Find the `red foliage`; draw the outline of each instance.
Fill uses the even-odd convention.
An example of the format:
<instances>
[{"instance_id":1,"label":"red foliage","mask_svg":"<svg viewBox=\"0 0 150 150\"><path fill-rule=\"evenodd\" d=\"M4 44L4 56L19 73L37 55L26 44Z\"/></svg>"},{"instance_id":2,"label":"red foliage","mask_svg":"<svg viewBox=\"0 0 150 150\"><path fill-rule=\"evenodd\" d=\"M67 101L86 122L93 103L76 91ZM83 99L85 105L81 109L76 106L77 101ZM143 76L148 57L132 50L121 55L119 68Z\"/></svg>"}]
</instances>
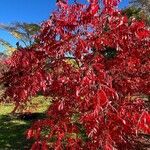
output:
<instances>
[{"instance_id":1,"label":"red foliage","mask_svg":"<svg viewBox=\"0 0 150 150\"><path fill-rule=\"evenodd\" d=\"M3 82L8 85L5 96L13 100L18 106L29 101L29 97L34 96L39 92L46 96L52 97L52 103L47 111L47 118L42 120L36 121L27 132L27 138L33 138L37 141L32 145L32 150L44 149L44 150L53 148L57 150L64 149L77 149L95 150L101 148L105 150L110 150L114 148L121 150L130 150L136 149L138 133L150 133L150 115L145 103L142 99L136 99L132 102L127 95L132 95L136 93L149 95L150 93L150 40L150 32L142 21L133 20L129 21L126 16L122 16L120 11L114 9L118 4L118 0L103 0L104 5L101 9L98 0L90 0L88 6L77 3L70 5L65 1L60 1L57 3L59 7L57 11L53 13L49 20L43 23L40 32L36 38L38 43L32 47L20 49L14 53L8 62L10 67L9 71L4 74Z\"/></svg>"}]
</instances>

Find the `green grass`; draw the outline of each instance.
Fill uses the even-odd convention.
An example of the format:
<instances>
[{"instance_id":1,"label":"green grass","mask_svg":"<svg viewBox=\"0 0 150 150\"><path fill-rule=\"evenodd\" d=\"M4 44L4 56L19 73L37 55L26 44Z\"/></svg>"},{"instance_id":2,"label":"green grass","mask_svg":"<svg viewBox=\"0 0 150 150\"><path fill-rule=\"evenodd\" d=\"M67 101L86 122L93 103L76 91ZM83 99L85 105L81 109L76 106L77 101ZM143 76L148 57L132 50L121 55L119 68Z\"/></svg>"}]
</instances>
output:
<instances>
[{"instance_id":1,"label":"green grass","mask_svg":"<svg viewBox=\"0 0 150 150\"><path fill-rule=\"evenodd\" d=\"M14 120L8 115L1 115L0 118L0 149L4 149L9 150L9 149L18 150L29 149L29 146L30 148L32 142L31 141L27 141L25 137L25 132L29 127L31 123L32 122L27 121L23 121L19 119Z\"/></svg>"},{"instance_id":2,"label":"green grass","mask_svg":"<svg viewBox=\"0 0 150 150\"><path fill-rule=\"evenodd\" d=\"M36 118L32 119L24 119L20 117L10 114L14 107L14 105L12 104L0 104L0 150L26 150L30 149L31 145L34 142L26 139L25 135L25 131L29 128L33 121L35 121L35 120L43 117L44 115L44 113L43 113L47 108L50 103L51 102L45 101L44 102L44 97L40 96L32 99L32 105L30 104L29 108L33 111L33 114L36 114ZM31 108L33 107L31 106L36 106L36 110L35 107Z\"/></svg>"},{"instance_id":3,"label":"green grass","mask_svg":"<svg viewBox=\"0 0 150 150\"><path fill-rule=\"evenodd\" d=\"M12 104L0 104L0 115L6 115L12 112L12 111L14 107Z\"/></svg>"}]
</instances>

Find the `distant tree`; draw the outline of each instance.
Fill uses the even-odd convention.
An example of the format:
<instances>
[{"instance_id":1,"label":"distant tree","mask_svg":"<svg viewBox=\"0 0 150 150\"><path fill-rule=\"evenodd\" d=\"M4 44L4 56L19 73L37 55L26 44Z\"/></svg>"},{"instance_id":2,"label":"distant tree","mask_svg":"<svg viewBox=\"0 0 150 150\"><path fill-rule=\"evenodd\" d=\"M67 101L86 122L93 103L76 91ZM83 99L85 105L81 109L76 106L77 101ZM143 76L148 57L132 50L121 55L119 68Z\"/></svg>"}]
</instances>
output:
<instances>
[{"instance_id":1,"label":"distant tree","mask_svg":"<svg viewBox=\"0 0 150 150\"><path fill-rule=\"evenodd\" d=\"M123 15L127 15L128 18L134 18L138 20L142 20L143 18L141 13L141 9L133 6L130 6L130 7L123 9L122 12Z\"/></svg>"},{"instance_id":2,"label":"distant tree","mask_svg":"<svg viewBox=\"0 0 150 150\"><path fill-rule=\"evenodd\" d=\"M1 45L5 48L4 53L7 55L11 55L17 48L12 45L8 42L1 38L0 39L0 45Z\"/></svg>"},{"instance_id":3,"label":"distant tree","mask_svg":"<svg viewBox=\"0 0 150 150\"><path fill-rule=\"evenodd\" d=\"M18 48L22 46L25 47L31 46L34 42L34 40L33 35L37 34L38 30L39 32L40 26L38 24L28 23L23 23L18 22L8 25L4 24L0 24L0 29L5 30L11 34L11 35L19 41L16 43L16 47L12 46L10 43L1 38L0 40L0 44L6 48L6 52L7 54L11 54Z\"/></svg>"},{"instance_id":4,"label":"distant tree","mask_svg":"<svg viewBox=\"0 0 150 150\"><path fill-rule=\"evenodd\" d=\"M134 6L141 9L141 11L144 15L145 16L147 17L147 21L150 25L150 0L130 0L130 2L132 5L133 6Z\"/></svg>"}]
</instances>

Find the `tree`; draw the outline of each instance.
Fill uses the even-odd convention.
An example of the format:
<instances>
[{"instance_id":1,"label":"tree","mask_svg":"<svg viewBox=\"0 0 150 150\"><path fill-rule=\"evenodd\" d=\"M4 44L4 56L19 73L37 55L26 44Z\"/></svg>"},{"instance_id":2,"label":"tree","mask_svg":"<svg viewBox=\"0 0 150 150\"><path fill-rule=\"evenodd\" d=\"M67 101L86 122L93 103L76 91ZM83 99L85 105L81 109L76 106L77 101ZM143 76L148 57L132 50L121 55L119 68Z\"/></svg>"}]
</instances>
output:
<instances>
[{"instance_id":1,"label":"tree","mask_svg":"<svg viewBox=\"0 0 150 150\"><path fill-rule=\"evenodd\" d=\"M37 34L40 28L41 27L37 24L31 23L23 23L18 22L8 25L4 24L0 24L0 29L5 30L9 33L15 38L19 41L16 43L16 47L12 46L11 44L6 41L2 39L0 39L0 44L4 47L6 48L6 52L9 56L10 55L18 48L22 46L25 47L31 46L35 41L34 40L33 35Z\"/></svg>"},{"instance_id":2,"label":"tree","mask_svg":"<svg viewBox=\"0 0 150 150\"><path fill-rule=\"evenodd\" d=\"M10 43L1 38L0 39L0 43L4 48L5 46L5 52L4 53L8 55L10 55L18 48L13 47Z\"/></svg>"},{"instance_id":3,"label":"tree","mask_svg":"<svg viewBox=\"0 0 150 150\"><path fill-rule=\"evenodd\" d=\"M53 13L49 20L45 21L42 25L40 32L37 36L38 43L30 47L18 49L7 62L10 69L4 75L2 81L8 86L4 96L11 101L15 102L16 106L14 111L29 101L31 96L35 96L39 91L45 96L51 97L52 102L47 111L47 118L35 122L27 132L27 139L34 138L35 142L32 146L31 150L48 149L87 149L94 150L99 149L110 150L114 148L121 150L131 150L140 148L141 144L138 140L140 133L150 134L150 116L147 104L142 98L135 98L133 102L130 97L136 93L150 95L150 58L150 32L143 22L134 19L129 22L128 18L115 8L118 4L118 0L103 1L103 7L100 7L98 0L90 0L88 5L77 3L70 5L65 1L57 1L58 10Z\"/></svg>"},{"instance_id":4,"label":"tree","mask_svg":"<svg viewBox=\"0 0 150 150\"><path fill-rule=\"evenodd\" d=\"M150 0L130 0L130 3L135 5L138 6L142 7L145 12L149 14L150 12Z\"/></svg>"},{"instance_id":5,"label":"tree","mask_svg":"<svg viewBox=\"0 0 150 150\"><path fill-rule=\"evenodd\" d=\"M150 16L149 18L150 14L150 0L130 0L130 2L132 5L133 6L134 6L141 9L141 13L142 12L145 17L146 15L147 21L150 25Z\"/></svg>"},{"instance_id":6,"label":"tree","mask_svg":"<svg viewBox=\"0 0 150 150\"><path fill-rule=\"evenodd\" d=\"M122 11L123 15L127 15L127 17L132 19L135 18L137 20L145 21L145 23L147 19L146 15L145 17L141 9L136 7L132 7L134 6L126 8L123 10Z\"/></svg>"}]
</instances>

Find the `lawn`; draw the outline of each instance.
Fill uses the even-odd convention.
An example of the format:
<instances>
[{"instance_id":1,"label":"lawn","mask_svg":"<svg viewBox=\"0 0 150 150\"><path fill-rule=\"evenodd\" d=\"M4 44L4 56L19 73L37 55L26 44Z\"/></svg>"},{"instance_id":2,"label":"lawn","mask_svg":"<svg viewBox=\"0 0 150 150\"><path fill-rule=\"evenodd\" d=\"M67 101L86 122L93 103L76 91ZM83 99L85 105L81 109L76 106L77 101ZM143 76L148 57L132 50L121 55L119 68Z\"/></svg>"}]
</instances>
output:
<instances>
[{"instance_id":1,"label":"lawn","mask_svg":"<svg viewBox=\"0 0 150 150\"><path fill-rule=\"evenodd\" d=\"M37 120L43 117L44 117L44 112L50 103L51 102L49 102L45 100L44 102L44 98L43 96L39 96L35 98L33 98L32 103L33 101L32 106L30 103L29 109L33 111L33 115L32 118L22 117L22 115L10 114L14 107L14 105L12 104L0 104L0 150L24 150L29 149L33 141L30 140L30 141L26 139L25 135L25 131L29 128L33 121ZM34 106L36 106L36 110L35 108Z\"/></svg>"}]
</instances>

